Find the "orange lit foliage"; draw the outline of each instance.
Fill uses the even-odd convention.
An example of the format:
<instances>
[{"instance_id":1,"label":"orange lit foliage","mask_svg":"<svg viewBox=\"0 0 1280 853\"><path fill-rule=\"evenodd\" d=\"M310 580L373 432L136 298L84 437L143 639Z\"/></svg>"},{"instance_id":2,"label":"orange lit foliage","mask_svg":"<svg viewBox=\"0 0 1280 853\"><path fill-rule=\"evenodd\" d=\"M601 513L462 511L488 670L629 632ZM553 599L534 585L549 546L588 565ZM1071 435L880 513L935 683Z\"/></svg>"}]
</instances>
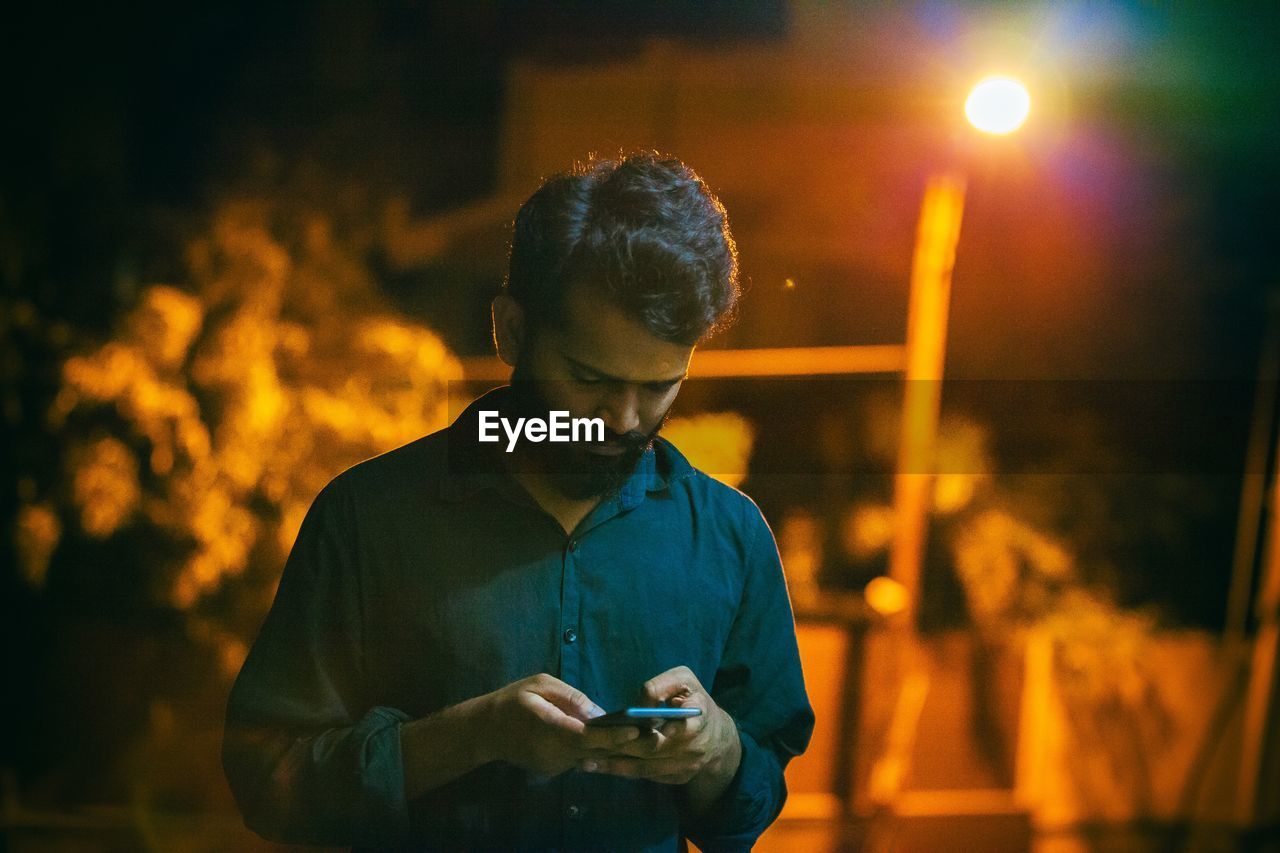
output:
<instances>
[{"instance_id":1,"label":"orange lit foliage","mask_svg":"<svg viewBox=\"0 0 1280 853\"><path fill-rule=\"evenodd\" d=\"M341 469L445 425L447 381L459 377L461 368L434 333L387 313L353 250L334 239L327 219L312 213L298 223L280 222L279 211L261 202L225 204L208 234L189 245L190 287L147 287L110 342L66 361L62 386L49 417L50 427L64 438L67 493L30 501L18 518L26 579L39 587L64 530L103 540L137 526L177 544L170 564L149 566L152 602L190 610L193 638L213 643L227 675L235 672L244 654L244 640L199 615L201 601L254 568L241 591L251 593L250 611L263 612L306 509L320 488Z\"/></svg>"},{"instance_id":2,"label":"orange lit foliage","mask_svg":"<svg viewBox=\"0 0 1280 853\"><path fill-rule=\"evenodd\" d=\"M1017 652L1029 630L1046 637L1053 647L1054 681L1075 730L1073 735L1095 762L1102 761L1117 778L1134 778L1139 789L1148 784L1142 773L1129 772L1167 746L1166 710L1161 704L1147 656L1157 623L1152 611L1121 608L1112 593L1078 557L1069 540L1050 532L1037 520L1054 516L1067 491L1084 491L1087 497L1103 505L1098 485L1083 477L1039 475L998 477L989 448L989 428L960 414L943 416L937 438L931 524L946 547L945 561L960 583L978 654L989 656ZM884 556L892 541L894 520L890 505L864 501L850 506L843 516L841 543L847 556L861 562ZM884 459L892 459L898 414L893 401L883 400L867 409L867 445ZM976 684L979 695L994 688L990 684ZM1134 790L1135 799L1142 801L1146 792ZM997 701L990 692L982 701ZM1073 766L1072 774L1087 775ZM1097 787L1086 779L1083 787Z\"/></svg>"},{"instance_id":3,"label":"orange lit foliage","mask_svg":"<svg viewBox=\"0 0 1280 853\"><path fill-rule=\"evenodd\" d=\"M963 415L946 413L939 424L934 466L931 522L943 532L949 560L962 587L970 618L977 627L994 632L1034 623L1057 624L1063 612L1079 613L1083 599L1093 600L1095 611L1111 611L1113 618L1125 621L1100 585L1089 583L1068 543L1035 522L1057 498L1062 479L1042 475L1023 478L997 477L989 446L989 428ZM863 501L848 508L842 526L842 543L848 556L864 561L882 553L891 545L894 520L891 506L885 504ZM898 413L893 402L883 398L867 408L866 441L873 454L892 460L895 451Z\"/></svg>"}]
</instances>

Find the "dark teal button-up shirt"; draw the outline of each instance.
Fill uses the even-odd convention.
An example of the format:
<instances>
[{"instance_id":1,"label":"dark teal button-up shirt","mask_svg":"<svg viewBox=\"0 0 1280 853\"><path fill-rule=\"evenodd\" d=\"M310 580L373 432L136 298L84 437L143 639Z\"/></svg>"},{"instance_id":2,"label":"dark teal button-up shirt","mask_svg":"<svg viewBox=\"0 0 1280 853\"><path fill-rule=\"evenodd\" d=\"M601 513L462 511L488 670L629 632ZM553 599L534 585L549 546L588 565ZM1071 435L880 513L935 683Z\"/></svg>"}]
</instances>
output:
<instances>
[{"instance_id":1,"label":"dark teal button-up shirt","mask_svg":"<svg viewBox=\"0 0 1280 853\"><path fill-rule=\"evenodd\" d=\"M286 564L273 605L231 691L223 751L223 765L248 827L271 840L364 848L435 849L682 850L687 837L705 851L746 850L777 816L787 796L782 770L809 745L814 719L802 676L790 603L774 536L753 500L692 467L672 444L659 437L627 481L593 510L570 535L503 469L499 445L477 443L477 410L498 409L505 387L475 401L450 427L361 463L333 478L311 505ZM732 782L710 810L694 816L685 808L682 786L573 770L543 781L503 761L491 762L407 802L400 741L401 724L543 671L561 678L610 711L637 702L643 682L679 664L688 666L738 726L743 758Z\"/></svg>"}]
</instances>

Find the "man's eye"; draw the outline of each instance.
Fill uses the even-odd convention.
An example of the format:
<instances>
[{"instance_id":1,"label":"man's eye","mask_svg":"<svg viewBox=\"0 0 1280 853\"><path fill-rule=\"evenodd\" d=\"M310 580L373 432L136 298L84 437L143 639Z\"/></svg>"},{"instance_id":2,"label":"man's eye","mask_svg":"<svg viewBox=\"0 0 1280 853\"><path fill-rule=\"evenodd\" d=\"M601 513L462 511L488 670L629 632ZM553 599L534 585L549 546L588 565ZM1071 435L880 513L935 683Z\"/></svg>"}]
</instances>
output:
<instances>
[{"instance_id":1,"label":"man's eye","mask_svg":"<svg viewBox=\"0 0 1280 853\"><path fill-rule=\"evenodd\" d=\"M663 382L661 383L650 383L646 384L646 389L654 393L665 393L673 388L676 383L672 382Z\"/></svg>"}]
</instances>

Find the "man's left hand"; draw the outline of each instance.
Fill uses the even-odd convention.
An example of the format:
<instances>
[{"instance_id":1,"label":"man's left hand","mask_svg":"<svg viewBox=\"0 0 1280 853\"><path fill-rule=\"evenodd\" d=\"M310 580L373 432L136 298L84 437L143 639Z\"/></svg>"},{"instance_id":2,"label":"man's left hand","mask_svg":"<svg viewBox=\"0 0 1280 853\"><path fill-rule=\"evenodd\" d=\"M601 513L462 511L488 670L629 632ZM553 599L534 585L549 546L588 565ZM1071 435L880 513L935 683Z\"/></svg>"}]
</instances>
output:
<instances>
[{"instance_id":1,"label":"man's left hand","mask_svg":"<svg viewBox=\"0 0 1280 853\"><path fill-rule=\"evenodd\" d=\"M681 665L664 672L644 683L644 698L654 706L697 707L703 712L698 716L665 722L652 730L643 730L640 738L583 760L579 766L584 771L647 779L668 784L686 784L701 775L718 788L733 777L740 759L741 744L735 722L712 698L689 668Z\"/></svg>"}]
</instances>

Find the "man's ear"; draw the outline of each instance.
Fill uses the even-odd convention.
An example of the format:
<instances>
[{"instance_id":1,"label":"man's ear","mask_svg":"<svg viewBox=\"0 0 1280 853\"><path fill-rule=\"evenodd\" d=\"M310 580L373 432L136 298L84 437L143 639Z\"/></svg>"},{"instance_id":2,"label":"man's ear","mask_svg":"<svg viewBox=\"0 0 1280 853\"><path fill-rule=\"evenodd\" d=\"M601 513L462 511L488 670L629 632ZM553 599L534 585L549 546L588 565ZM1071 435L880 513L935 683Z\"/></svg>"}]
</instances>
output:
<instances>
[{"instance_id":1,"label":"man's ear","mask_svg":"<svg viewBox=\"0 0 1280 853\"><path fill-rule=\"evenodd\" d=\"M498 357L506 364L514 367L525 340L527 329L524 308L504 290L496 296L492 303L492 314L493 336Z\"/></svg>"}]
</instances>

